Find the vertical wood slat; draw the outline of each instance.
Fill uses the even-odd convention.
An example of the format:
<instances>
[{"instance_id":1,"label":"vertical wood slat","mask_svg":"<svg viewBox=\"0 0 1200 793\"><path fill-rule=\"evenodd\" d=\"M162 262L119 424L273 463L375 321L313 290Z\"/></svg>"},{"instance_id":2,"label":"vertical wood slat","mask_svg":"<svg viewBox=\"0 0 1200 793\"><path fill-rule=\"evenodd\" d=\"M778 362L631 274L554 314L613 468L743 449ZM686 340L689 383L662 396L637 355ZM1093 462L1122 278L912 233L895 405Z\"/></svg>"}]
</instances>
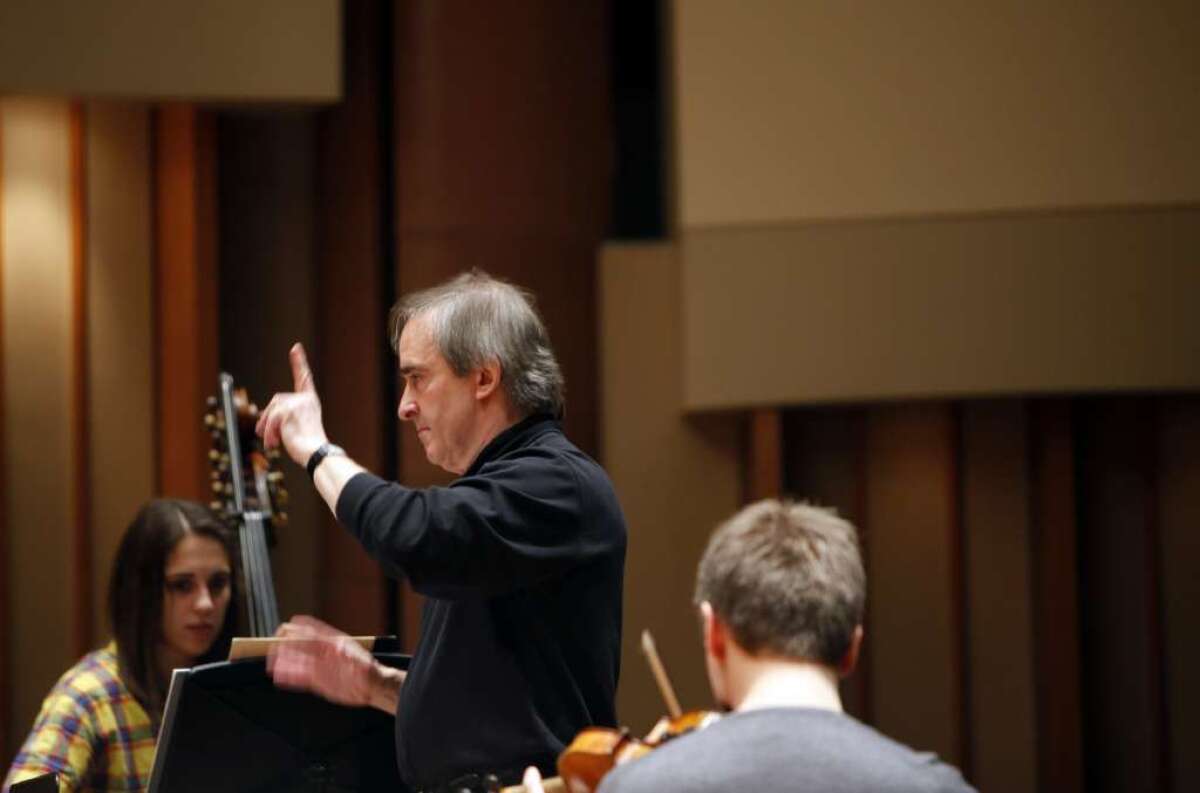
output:
<instances>
[{"instance_id":1,"label":"vertical wood slat","mask_svg":"<svg viewBox=\"0 0 1200 793\"><path fill-rule=\"evenodd\" d=\"M782 465L783 491L787 495L837 509L838 513L857 527L864 566L868 563L866 498L864 436L866 410L859 408L820 408L783 411ZM861 648L856 669L840 686L845 710L868 724L872 721L871 688L871 659L873 642L869 636ZM864 626L869 620L869 613L863 613ZM870 592L870 569L866 576Z\"/></svg>"},{"instance_id":2,"label":"vertical wood slat","mask_svg":"<svg viewBox=\"0 0 1200 793\"><path fill-rule=\"evenodd\" d=\"M760 408L751 412L748 419L747 469L746 496L747 502L780 497L783 487L783 447L781 411L776 408Z\"/></svg>"},{"instance_id":3,"label":"vertical wood slat","mask_svg":"<svg viewBox=\"0 0 1200 793\"><path fill-rule=\"evenodd\" d=\"M90 441L88 415L88 293L86 120L84 107L76 100L70 109L72 266L72 396L71 415L74 469L71 473L73 481L74 515L70 553L71 631L74 655L81 656L89 650L92 642L91 631L92 566Z\"/></svg>"},{"instance_id":4,"label":"vertical wood slat","mask_svg":"<svg viewBox=\"0 0 1200 793\"><path fill-rule=\"evenodd\" d=\"M1164 741L1170 748L1170 769L1166 778L1176 792L1200 790L1200 754L1192 749L1200 740L1200 636L1195 629L1195 607L1200 601L1200 534L1195 528L1200 525L1200 398L1190 395L1165 398L1159 408L1157 452L1158 485L1157 490L1164 627L1163 635L1166 664L1162 672L1164 679L1167 723L1164 727Z\"/></svg>"},{"instance_id":5,"label":"vertical wood slat","mask_svg":"<svg viewBox=\"0 0 1200 793\"><path fill-rule=\"evenodd\" d=\"M1081 611L1081 673L1085 787L1090 791L1167 790L1162 691L1161 611L1159 565L1155 551L1158 531L1153 406L1150 399L1131 397L1078 400L1077 486L1081 530L1079 539Z\"/></svg>"},{"instance_id":6,"label":"vertical wood slat","mask_svg":"<svg viewBox=\"0 0 1200 793\"><path fill-rule=\"evenodd\" d=\"M0 625L12 626L9 598L9 587L7 582L11 580L8 553L9 542L8 531L8 471L6 430L8 417L5 396L7 389L5 378L5 367L0 364L0 578L6 583L0 584ZM10 677L9 657L12 650L11 630L0 631L0 767L7 766L10 728L11 706L9 694L12 684ZM4 149L4 128L0 123L0 351L5 349L3 314L6 275L5 266L5 217L4 198L5 192ZM0 97L0 112L4 100Z\"/></svg>"},{"instance_id":7,"label":"vertical wood slat","mask_svg":"<svg viewBox=\"0 0 1200 793\"><path fill-rule=\"evenodd\" d=\"M1161 456L1159 445L1164 421L1161 399L1143 399L1142 409L1146 419L1142 426L1140 466L1146 480L1146 543L1147 547L1145 576L1146 618L1149 638L1147 672L1147 687L1153 719L1150 729L1153 734L1154 754L1152 772L1157 774L1157 788L1164 793L1175 791L1172 775L1170 726L1166 679L1167 659L1165 599L1164 593L1163 533L1160 497L1162 486Z\"/></svg>"},{"instance_id":8,"label":"vertical wood slat","mask_svg":"<svg viewBox=\"0 0 1200 793\"><path fill-rule=\"evenodd\" d=\"M966 559L968 539L965 529L964 478L964 442L963 427L964 407L960 402L949 406L949 422L945 429L949 437L946 442L949 450L949 535L947 539L950 557L950 592L952 645L951 668L953 685L951 694L956 720L956 756L960 770L969 780L974 777L972 700L970 687L971 671L970 662L970 626L968 593L969 573Z\"/></svg>"},{"instance_id":9,"label":"vertical wood slat","mask_svg":"<svg viewBox=\"0 0 1200 793\"><path fill-rule=\"evenodd\" d=\"M200 424L207 396L214 390L217 372L217 296L215 174L215 131L211 116L183 103L162 106L155 112L155 271L156 375L157 489L161 494L207 501L207 451L210 443Z\"/></svg>"},{"instance_id":10,"label":"vertical wood slat","mask_svg":"<svg viewBox=\"0 0 1200 793\"><path fill-rule=\"evenodd\" d=\"M952 410L943 404L913 404L871 408L867 418L866 454L869 524L867 530L869 558L871 611L866 636L873 642L872 693L875 726L891 736L924 750L934 751L955 764L959 764L961 680L957 668L962 646L955 620L952 538L956 521Z\"/></svg>"},{"instance_id":11,"label":"vertical wood slat","mask_svg":"<svg viewBox=\"0 0 1200 793\"><path fill-rule=\"evenodd\" d=\"M381 181L393 178L382 165L381 117L392 109L381 93L381 74L391 66L381 56L380 40L389 33L381 22L385 12L380 2L347 3L344 18L346 43L343 102L319 115L317 189L316 345L314 362L328 432L365 468L384 477L394 476L384 463L396 419L387 405L382 361L387 354L384 305L393 298L384 288L385 255L382 249L384 218ZM326 619L350 633L382 633L387 626L386 586L380 568L326 510L322 510L319 606Z\"/></svg>"},{"instance_id":12,"label":"vertical wood slat","mask_svg":"<svg viewBox=\"0 0 1200 793\"><path fill-rule=\"evenodd\" d=\"M971 402L963 406L962 481L963 522L965 546L967 617L967 655L971 752L969 757L970 779L979 790L1012 790L1033 791L1037 789L1034 680L1030 564L1028 412L1020 399Z\"/></svg>"},{"instance_id":13,"label":"vertical wood slat","mask_svg":"<svg viewBox=\"0 0 1200 793\"><path fill-rule=\"evenodd\" d=\"M1072 408L1064 399L1032 402L1030 428L1031 480L1032 572L1037 718L1039 791L1062 793L1080 793L1083 789L1083 756L1079 670L1080 664L1077 527L1075 504L1075 473Z\"/></svg>"}]
</instances>

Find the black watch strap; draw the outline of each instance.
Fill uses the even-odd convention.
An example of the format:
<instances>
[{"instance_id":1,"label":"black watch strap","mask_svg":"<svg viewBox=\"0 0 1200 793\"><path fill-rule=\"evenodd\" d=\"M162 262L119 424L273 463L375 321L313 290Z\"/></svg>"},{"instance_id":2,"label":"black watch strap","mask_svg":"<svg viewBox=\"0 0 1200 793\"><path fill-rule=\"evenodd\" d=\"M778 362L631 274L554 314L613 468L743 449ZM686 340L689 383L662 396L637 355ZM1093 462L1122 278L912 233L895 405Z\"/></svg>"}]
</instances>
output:
<instances>
[{"instance_id":1,"label":"black watch strap","mask_svg":"<svg viewBox=\"0 0 1200 793\"><path fill-rule=\"evenodd\" d=\"M316 469L327 456L332 455L344 456L345 452L342 448L333 444L326 442L317 448L310 457L306 465L306 469L310 478L314 478Z\"/></svg>"}]
</instances>

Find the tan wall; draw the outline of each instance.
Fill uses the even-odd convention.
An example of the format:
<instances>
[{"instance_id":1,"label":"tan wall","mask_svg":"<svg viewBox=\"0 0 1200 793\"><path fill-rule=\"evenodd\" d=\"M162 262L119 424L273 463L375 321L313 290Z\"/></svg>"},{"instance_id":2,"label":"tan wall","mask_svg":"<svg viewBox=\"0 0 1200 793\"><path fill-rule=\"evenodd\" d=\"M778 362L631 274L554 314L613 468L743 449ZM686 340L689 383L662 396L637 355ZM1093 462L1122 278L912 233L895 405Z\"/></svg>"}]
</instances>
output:
<instances>
[{"instance_id":1,"label":"tan wall","mask_svg":"<svg viewBox=\"0 0 1200 793\"><path fill-rule=\"evenodd\" d=\"M70 145L70 110L66 102L8 99L0 101L0 170L3 174L0 223L3 300L4 423L5 519L9 537L8 569L1 572L11 611L0 646L10 657L12 726L9 742L22 740L41 700L70 657L70 536L74 519L73 450L71 433L72 239Z\"/></svg>"},{"instance_id":2,"label":"tan wall","mask_svg":"<svg viewBox=\"0 0 1200 793\"><path fill-rule=\"evenodd\" d=\"M333 101L341 96L341 4L335 0L204 0L110 0L100 3L65 0L8 0L0 5L0 92L136 98L243 99L307 101Z\"/></svg>"},{"instance_id":3,"label":"tan wall","mask_svg":"<svg viewBox=\"0 0 1200 793\"><path fill-rule=\"evenodd\" d=\"M152 316L150 159L149 112L144 105L94 102L86 107L87 167L88 398L90 446L93 612L92 637L98 642L108 635L106 601L108 576L119 539L140 505L154 494L154 406Z\"/></svg>"},{"instance_id":4,"label":"tan wall","mask_svg":"<svg viewBox=\"0 0 1200 793\"><path fill-rule=\"evenodd\" d=\"M709 229L684 231L685 401L689 408L702 409L836 400L1006 393L1181 389L1200 387L1200 315L1195 310L1195 296L1200 293L1200 209L1112 211L811 224L771 227Z\"/></svg>"},{"instance_id":5,"label":"tan wall","mask_svg":"<svg viewBox=\"0 0 1200 793\"><path fill-rule=\"evenodd\" d=\"M0 717L8 726L7 742L0 749L0 765L5 765L27 733L43 696L85 645L97 646L109 636L105 604L110 563L121 535L137 508L154 492L150 196L150 146L147 108L137 104L94 103L76 111L83 127L78 162L72 162L72 109L66 102L9 98L0 102L0 138L3 142L0 194L0 276L3 280L5 499L9 553L0 575L8 594L9 621L0 630L0 651L8 654L7 709ZM84 285L86 289L78 329L73 295ZM83 257L76 272L73 236L80 233ZM80 216L72 205L73 190L82 187ZM90 567L90 575L76 576L74 559ZM76 356L84 358L83 383L74 369ZM76 468L76 453L88 455L87 469ZM83 621L76 627L72 618L81 603ZM85 410L82 423L72 421L76 409ZM76 480L86 469L87 482Z\"/></svg>"},{"instance_id":6,"label":"tan wall","mask_svg":"<svg viewBox=\"0 0 1200 793\"><path fill-rule=\"evenodd\" d=\"M1190 0L1138 3L961 3L933 0L910 2L823 2L819 0L676 0L672 8L681 225L748 224L808 219L1179 202L1200 200L1200 160L1193 153L1200 136L1200 95L1195 77L1200 71L1200 6Z\"/></svg>"},{"instance_id":7,"label":"tan wall","mask_svg":"<svg viewBox=\"0 0 1200 793\"><path fill-rule=\"evenodd\" d=\"M617 717L641 735L665 710L640 649L641 631L651 630L684 709L710 707L711 699L703 667L697 620L691 605L696 563L713 528L739 506L741 498L740 422L733 416L692 419L683 415L680 360L679 265L677 248L669 245L607 245L602 252L600 274L603 433L601 454L628 520L629 540L625 584L624 645Z\"/></svg>"}]
</instances>

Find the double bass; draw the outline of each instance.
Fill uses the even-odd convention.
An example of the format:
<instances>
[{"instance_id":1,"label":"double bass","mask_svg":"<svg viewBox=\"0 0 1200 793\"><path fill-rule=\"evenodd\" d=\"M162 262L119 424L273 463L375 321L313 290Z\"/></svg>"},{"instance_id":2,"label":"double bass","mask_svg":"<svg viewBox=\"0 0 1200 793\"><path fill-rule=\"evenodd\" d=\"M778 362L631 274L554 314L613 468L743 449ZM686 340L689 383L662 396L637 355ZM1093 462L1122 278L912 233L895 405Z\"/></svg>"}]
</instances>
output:
<instances>
[{"instance_id":1,"label":"double bass","mask_svg":"<svg viewBox=\"0 0 1200 793\"><path fill-rule=\"evenodd\" d=\"M237 532L239 539L249 635L256 637L273 636L279 626L280 620L268 549L269 537L286 524L287 491L283 486L283 475L278 469L279 451L264 449L253 429L259 410L249 399L245 389L235 388L232 376L221 372L219 379L219 394L208 399L209 410L203 421L212 435L213 447L209 453L214 500L209 506Z\"/></svg>"}]
</instances>

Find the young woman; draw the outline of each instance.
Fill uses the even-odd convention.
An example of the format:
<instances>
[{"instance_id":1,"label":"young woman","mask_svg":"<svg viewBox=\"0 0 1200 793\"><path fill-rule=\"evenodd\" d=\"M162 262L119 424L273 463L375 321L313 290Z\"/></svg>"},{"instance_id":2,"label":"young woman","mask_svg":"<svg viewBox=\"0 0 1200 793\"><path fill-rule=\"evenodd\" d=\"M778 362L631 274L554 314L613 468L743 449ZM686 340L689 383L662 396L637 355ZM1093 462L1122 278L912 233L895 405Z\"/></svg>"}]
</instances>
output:
<instances>
[{"instance_id":1,"label":"young woman","mask_svg":"<svg viewBox=\"0 0 1200 793\"><path fill-rule=\"evenodd\" d=\"M58 774L61 791L141 791L148 785L159 724L172 669L225 658L236 621L235 543L226 527L205 507L188 501L161 499L146 503L126 530L116 555L109 582L108 611L114 638L106 646L87 655L61 677L45 700L31 732L9 772L4 789L15 782L49 772Z\"/></svg>"}]
</instances>

